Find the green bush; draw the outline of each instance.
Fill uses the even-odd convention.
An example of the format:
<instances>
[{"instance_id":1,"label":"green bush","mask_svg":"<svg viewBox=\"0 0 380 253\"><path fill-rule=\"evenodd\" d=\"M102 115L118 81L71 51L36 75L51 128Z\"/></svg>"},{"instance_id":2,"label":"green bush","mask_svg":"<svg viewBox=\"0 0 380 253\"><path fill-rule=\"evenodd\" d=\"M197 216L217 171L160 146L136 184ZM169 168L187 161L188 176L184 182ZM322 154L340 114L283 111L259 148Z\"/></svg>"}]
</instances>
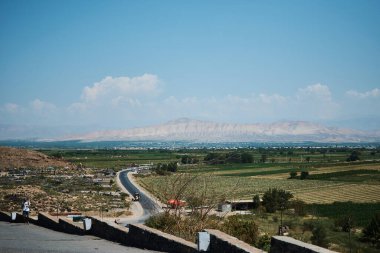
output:
<instances>
[{"instance_id":1,"label":"green bush","mask_svg":"<svg viewBox=\"0 0 380 253\"><path fill-rule=\"evenodd\" d=\"M271 241L271 237L267 234L262 235L264 236L260 236L256 246L261 249L268 252L270 251Z\"/></svg>"},{"instance_id":2,"label":"green bush","mask_svg":"<svg viewBox=\"0 0 380 253\"><path fill-rule=\"evenodd\" d=\"M256 209L259 207L260 207L261 203L260 197L257 193L253 198L253 208Z\"/></svg>"},{"instance_id":3,"label":"green bush","mask_svg":"<svg viewBox=\"0 0 380 253\"><path fill-rule=\"evenodd\" d=\"M309 176L309 172L307 171L302 171L300 177L301 180L305 179Z\"/></svg>"},{"instance_id":4,"label":"green bush","mask_svg":"<svg viewBox=\"0 0 380 253\"><path fill-rule=\"evenodd\" d=\"M294 210L295 214L299 216L305 216L306 214L306 203L304 201L300 200L293 200L292 202L291 200L290 206L295 209Z\"/></svg>"},{"instance_id":5,"label":"green bush","mask_svg":"<svg viewBox=\"0 0 380 253\"><path fill-rule=\"evenodd\" d=\"M352 215L345 215L343 216L342 216L337 219L336 219L334 223L336 228L340 228L343 232L348 232L354 227L355 223L354 219Z\"/></svg>"},{"instance_id":6,"label":"green bush","mask_svg":"<svg viewBox=\"0 0 380 253\"><path fill-rule=\"evenodd\" d=\"M327 235L326 228L321 224L316 224L313 229L312 231L312 235L311 240L313 244L323 247L328 247Z\"/></svg>"},{"instance_id":7,"label":"green bush","mask_svg":"<svg viewBox=\"0 0 380 253\"><path fill-rule=\"evenodd\" d=\"M167 233L173 233L174 228L177 222L176 223L176 218L174 215L170 215L170 213L166 212L160 214L152 216L145 221L145 225L146 225L149 227L157 229Z\"/></svg>"},{"instance_id":8,"label":"green bush","mask_svg":"<svg viewBox=\"0 0 380 253\"><path fill-rule=\"evenodd\" d=\"M297 177L297 172L296 171L292 171L288 174L290 174L290 179L293 179Z\"/></svg>"},{"instance_id":9,"label":"green bush","mask_svg":"<svg viewBox=\"0 0 380 253\"><path fill-rule=\"evenodd\" d=\"M370 222L363 230L363 239L372 243L372 245L377 246L375 247L380 248L380 212L375 214Z\"/></svg>"},{"instance_id":10,"label":"green bush","mask_svg":"<svg viewBox=\"0 0 380 253\"><path fill-rule=\"evenodd\" d=\"M236 237L241 240L252 245L256 245L258 241L258 236L259 234L258 227L255 222L251 219L245 219L247 218L241 215L234 215L236 216L232 216L228 217L224 224L223 230L228 234L229 234Z\"/></svg>"},{"instance_id":11,"label":"green bush","mask_svg":"<svg viewBox=\"0 0 380 253\"><path fill-rule=\"evenodd\" d=\"M284 210L288 208L289 202L289 201L293 196L291 193L281 189L271 188L264 193L263 200L263 205L266 209L267 212L272 213L276 212L276 211L281 209Z\"/></svg>"}]
</instances>

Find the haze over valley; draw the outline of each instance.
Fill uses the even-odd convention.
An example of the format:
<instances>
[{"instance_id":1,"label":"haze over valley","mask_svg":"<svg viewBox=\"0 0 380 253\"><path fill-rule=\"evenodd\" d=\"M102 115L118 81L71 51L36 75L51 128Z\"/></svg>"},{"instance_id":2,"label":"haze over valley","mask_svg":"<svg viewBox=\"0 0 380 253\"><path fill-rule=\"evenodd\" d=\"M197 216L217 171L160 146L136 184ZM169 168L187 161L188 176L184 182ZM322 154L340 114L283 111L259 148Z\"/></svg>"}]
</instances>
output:
<instances>
[{"instance_id":1,"label":"haze over valley","mask_svg":"<svg viewBox=\"0 0 380 253\"><path fill-rule=\"evenodd\" d=\"M380 136L379 132L371 131L363 131L348 129L328 127L318 124L302 121L283 121L270 124L242 124L218 123L207 121L194 120L186 118L182 118L162 124L146 127L117 130L97 131L79 135L74 135L56 139L59 140L101 141L142 141L146 140L167 141L186 141L209 142L304 142L308 141L329 143L350 142L375 142L380 141Z\"/></svg>"}]
</instances>

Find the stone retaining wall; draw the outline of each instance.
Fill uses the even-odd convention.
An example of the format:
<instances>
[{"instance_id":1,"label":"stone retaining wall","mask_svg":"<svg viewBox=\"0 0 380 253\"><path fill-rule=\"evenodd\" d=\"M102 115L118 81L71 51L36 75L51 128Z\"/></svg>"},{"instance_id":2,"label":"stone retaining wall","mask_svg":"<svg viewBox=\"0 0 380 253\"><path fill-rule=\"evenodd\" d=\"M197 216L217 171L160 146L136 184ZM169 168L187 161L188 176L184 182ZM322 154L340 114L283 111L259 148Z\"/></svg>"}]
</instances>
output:
<instances>
[{"instance_id":1,"label":"stone retaining wall","mask_svg":"<svg viewBox=\"0 0 380 253\"><path fill-rule=\"evenodd\" d=\"M6 212L0 211L0 221L5 221L10 222L11 220L10 214Z\"/></svg>"},{"instance_id":2,"label":"stone retaining wall","mask_svg":"<svg viewBox=\"0 0 380 253\"><path fill-rule=\"evenodd\" d=\"M270 252L268 253L338 253L321 247L319 247L311 244L305 243L290 237L284 236L273 236L271 240L271 245Z\"/></svg>"},{"instance_id":3,"label":"stone retaining wall","mask_svg":"<svg viewBox=\"0 0 380 253\"><path fill-rule=\"evenodd\" d=\"M256 248L244 242L239 240L235 237L233 237L218 230L210 229L205 229L204 231L210 234L210 242L209 251L207 252L214 253L261 253L266 251L264 251Z\"/></svg>"},{"instance_id":4,"label":"stone retaining wall","mask_svg":"<svg viewBox=\"0 0 380 253\"><path fill-rule=\"evenodd\" d=\"M59 218L59 223L63 231L67 233L79 235L84 235L85 233L84 228L83 230L83 225L81 226L69 220L65 219L63 219Z\"/></svg>"},{"instance_id":5,"label":"stone retaining wall","mask_svg":"<svg viewBox=\"0 0 380 253\"><path fill-rule=\"evenodd\" d=\"M160 231L140 224L134 224L129 226L129 240L132 246L140 248L145 248L151 250L161 251L171 253L197 253L197 245L193 243L180 238Z\"/></svg>"},{"instance_id":6,"label":"stone retaining wall","mask_svg":"<svg viewBox=\"0 0 380 253\"><path fill-rule=\"evenodd\" d=\"M54 230L59 231L64 231L59 223L59 219L56 217L52 216L47 213L39 213L38 216L38 225Z\"/></svg>"},{"instance_id":7,"label":"stone retaining wall","mask_svg":"<svg viewBox=\"0 0 380 253\"><path fill-rule=\"evenodd\" d=\"M193 253L198 252L196 244L187 241L183 239L140 224L131 224L128 229L124 227L106 223L91 217L92 225L89 231L84 230L83 224L78 224L66 219L59 219L46 213L38 213L38 220L30 219L31 222L44 227L55 230L78 235L91 234L102 238L120 243L128 246L171 253ZM265 251L253 247L235 238L220 231L211 229L204 229L210 236L209 253L261 253ZM271 242L271 248L270 253L335 253L335 252L313 245L302 242L286 236L273 236ZM0 220L3 221L11 222L11 213L0 212ZM22 215L18 213L14 222L24 222Z\"/></svg>"},{"instance_id":8,"label":"stone retaining wall","mask_svg":"<svg viewBox=\"0 0 380 253\"><path fill-rule=\"evenodd\" d=\"M11 219L11 212L0 212L0 220L5 221L16 223L24 223L25 221L23 215L20 213L16 212L16 219L14 220ZM34 223L35 223L36 220L29 218L29 222Z\"/></svg>"},{"instance_id":9,"label":"stone retaining wall","mask_svg":"<svg viewBox=\"0 0 380 253\"><path fill-rule=\"evenodd\" d=\"M92 224L91 228L89 232L93 235L97 236L104 239L120 243L125 245L129 245L128 236L128 229L124 227L120 226L115 227L105 222L100 221L97 219L91 217L87 217L92 219Z\"/></svg>"}]
</instances>

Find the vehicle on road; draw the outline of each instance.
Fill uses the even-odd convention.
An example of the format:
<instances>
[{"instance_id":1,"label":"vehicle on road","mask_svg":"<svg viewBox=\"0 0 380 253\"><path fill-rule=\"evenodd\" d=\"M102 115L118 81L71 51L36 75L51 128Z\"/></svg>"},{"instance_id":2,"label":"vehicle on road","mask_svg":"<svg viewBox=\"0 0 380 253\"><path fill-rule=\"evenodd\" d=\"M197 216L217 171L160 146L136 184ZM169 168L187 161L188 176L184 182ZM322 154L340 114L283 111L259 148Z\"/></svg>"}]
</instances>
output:
<instances>
[{"instance_id":1,"label":"vehicle on road","mask_svg":"<svg viewBox=\"0 0 380 253\"><path fill-rule=\"evenodd\" d=\"M181 200L173 199L169 199L167 202L168 206L169 206L173 209L183 207L186 205L186 202Z\"/></svg>"},{"instance_id":2,"label":"vehicle on road","mask_svg":"<svg viewBox=\"0 0 380 253\"><path fill-rule=\"evenodd\" d=\"M139 201L140 199L140 194L137 192L135 192L133 196L133 201Z\"/></svg>"}]
</instances>

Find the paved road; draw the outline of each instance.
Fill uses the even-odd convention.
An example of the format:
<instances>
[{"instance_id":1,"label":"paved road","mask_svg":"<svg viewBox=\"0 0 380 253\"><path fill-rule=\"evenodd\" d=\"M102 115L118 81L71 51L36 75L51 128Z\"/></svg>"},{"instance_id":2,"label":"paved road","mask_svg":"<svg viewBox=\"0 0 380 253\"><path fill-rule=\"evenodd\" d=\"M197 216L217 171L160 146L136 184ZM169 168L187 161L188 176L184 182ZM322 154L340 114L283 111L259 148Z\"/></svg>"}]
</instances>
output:
<instances>
[{"instance_id":1,"label":"paved road","mask_svg":"<svg viewBox=\"0 0 380 253\"><path fill-rule=\"evenodd\" d=\"M160 212L161 208L157 203L143 192L138 189L129 179L127 175L132 172L130 171L126 170L119 173L119 177L120 181L127 190L133 196L134 193L138 192L140 195L140 199L139 203L143 209L143 213L141 216L127 222L125 223L142 223L151 216Z\"/></svg>"},{"instance_id":2,"label":"paved road","mask_svg":"<svg viewBox=\"0 0 380 253\"><path fill-rule=\"evenodd\" d=\"M123 246L119 244L108 241L92 236L82 236L74 235L58 232L41 227L32 224L28 225L17 223L0 222L0 252L5 253L35 253L39 252L46 253L101 253L105 252L120 253L138 253L155 252L157 251L152 251Z\"/></svg>"}]
</instances>

